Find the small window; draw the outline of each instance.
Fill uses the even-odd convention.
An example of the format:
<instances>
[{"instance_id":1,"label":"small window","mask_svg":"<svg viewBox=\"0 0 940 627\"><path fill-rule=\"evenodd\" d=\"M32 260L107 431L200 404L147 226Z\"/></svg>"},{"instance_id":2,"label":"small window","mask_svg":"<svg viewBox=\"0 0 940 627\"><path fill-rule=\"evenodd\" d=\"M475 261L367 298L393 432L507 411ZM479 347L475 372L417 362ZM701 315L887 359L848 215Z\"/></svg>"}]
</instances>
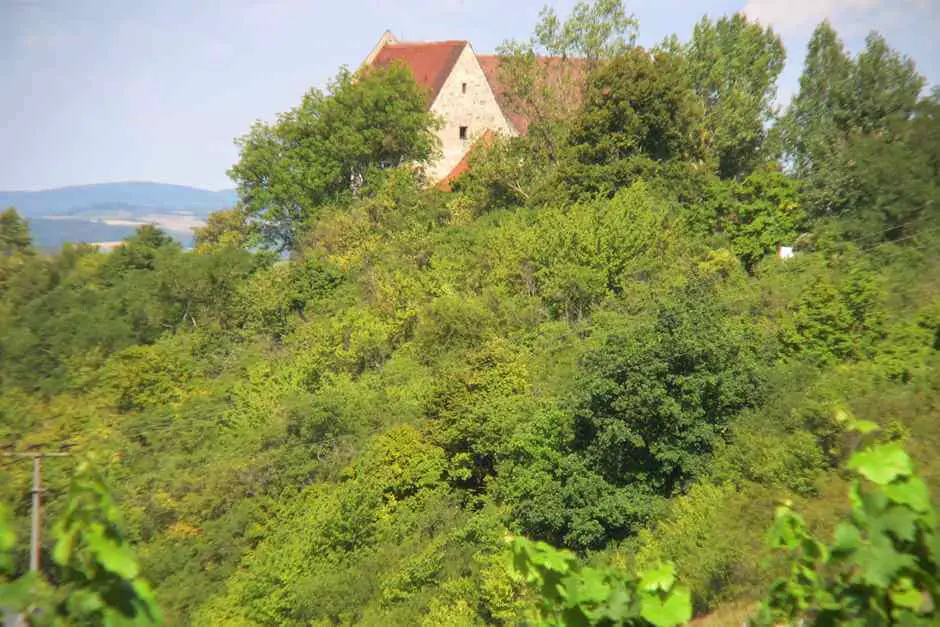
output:
<instances>
[{"instance_id":1,"label":"small window","mask_svg":"<svg viewBox=\"0 0 940 627\"><path fill-rule=\"evenodd\" d=\"M468 127L466 126L460 126L459 129L459 137L462 141L467 139L468 131Z\"/></svg>"},{"instance_id":2,"label":"small window","mask_svg":"<svg viewBox=\"0 0 940 627\"><path fill-rule=\"evenodd\" d=\"M465 81L461 86L462 93L465 94L467 93L467 84Z\"/></svg>"}]
</instances>

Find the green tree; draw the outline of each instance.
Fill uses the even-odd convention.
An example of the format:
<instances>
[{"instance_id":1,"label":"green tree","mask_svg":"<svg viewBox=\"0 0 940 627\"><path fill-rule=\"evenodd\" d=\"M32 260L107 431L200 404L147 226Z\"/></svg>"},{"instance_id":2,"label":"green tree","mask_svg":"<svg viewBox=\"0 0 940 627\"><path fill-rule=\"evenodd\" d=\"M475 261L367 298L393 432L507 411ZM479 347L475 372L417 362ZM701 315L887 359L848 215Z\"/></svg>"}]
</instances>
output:
<instances>
[{"instance_id":1,"label":"green tree","mask_svg":"<svg viewBox=\"0 0 940 627\"><path fill-rule=\"evenodd\" d=\"M179 243L166 233L154 225L148 224L140 227L130 236L125 239L121 246L117 247L109 259L109 267L119 273L136 270L153 270L157 262L157 255L164 250L172 250L177 251L181 249Z\"/></svg>"},{"instance_id":2,"label":"green tree","mask_svg":"<svg viewBox=\"0 0 940 627\"><path fill-rule=\"evenodd\" d=\"M683 49L695 92L704 103L705 115L706 145L709 153L717 163L718 172L725 179L749 174L760 162L768 125L775 117L773 102L776 95L776 81L783 68L786 56L782 41L771 29L749 21L741 13L713 21L706 16L695 26L691 41Z\"/></svg>"},{"instance_id":3,"label":"green tree","mask_svg":"<svg viewBox=\"0 0 940 627\"><path fill-rule=\"evenodd\" d=\"M873 32L866 37L865 48L857 57L855 63L855 104L858 108L857 118L853 122L864 134L883 130L890 130L889 125L894 118L907 119L914 112L926 81L917 71L914 61L890 48L880 34Z\"/></svg>"},{"instance_id":4,"label":"green tree","mask_svg":"<svg viewBox=\"0 0 940 627\"><path fill-rule=\"evenodd\" d=\"M583 101L587 75L599 65L625 52L634 45L638 23L635 17L629 13L623 0L579 0L565 20L561 21L555 10L547 5L542 9L532 37L526 41L506 41L499 48L500 61L499 76L505 86L504 95L510 108L528 121L529 132L536 138L533 147L537 153L544 153L550 162L558 159L570 121Z\"/></svg>"},{"instance_id":5,"label":"green tree","mask_svg":"<svg viewBox=\"0 0 940 627\"><path fill-rule=\"evenodd\" d=\"M256 123L248 134L237 141L241 151L239 160L228 173L236 183L242 205L248 216L257 219L262 241L280 250L294 250L303 231L324 205L348 200L382 167L427 162L436 152L436 138L432 131L436 123L429 109L428 97L405 67L396 64L384 69L367 69L355 75L343 69L329 84L326 93L312 88L304 97L301 105L279 116L274 124Z\"/></svg>"},{"instance_id":6,"label":"green tree","mask_svg":"<svg viewBox=\"0 0 940 627\"><path fill-rule=\"evenodd\" d=\"M836 215L864 219L863 213L870 211L873 191L867 185L889 183L866 156L874 150L881 152L875 161L892 163L890 170L903 170L903 176L895 176L893 188L902 199L902 205L922 205L930 197L919 190L911 194L904 191L905 186L923 188L923 175L905 152L905 147L893 145L905 133L897 131L907 124L916 111L920 94L925 82L912 61L888 47L884 39L875 32L867 36L865 49L853 60L846 53L842 43L828 22L822 22L811 38L798 93L781 123L787 152L792 156L795 174L806 180L807 200L814 215ZM871 230L878 230L884 222L877 205ZM907 217L911 218L911 211L902 211Z\"/></svg>"},{"instance_id":7,"label":"green tree","mask_svg":"<svg viewBox=\"0 0 940 627\"><path fill-rule=\"evenodd\" d=\"M549 55L567 58L578 58L594 63L620 55L634 45L638 23L636 18L628 12L623 0L595 0L591 2L581 0L573 7L569 16L564 22L560 21L554 9L548 6L542 8L532 41Z\"/></svg>"},{"instance_id":8,"label":"green tree","mask_svg":"<svg viewBox=\"0 0 940 627\"><path fill-rule=\"evenodd\" d=\"M574 445L611 484L636 486L669 497L704 470L710 453L720 446L726 434L725 425L738 411L755 405L763 392L761 369L755 339L732 322L723 320L727 315L702 288L660 308L655 320L611 333L599 347L585 356L578 387Z\"/></svg>"},{"instance_id":9,"label":"green tree","mask_svg":"<svg viewBox=\"0 0 940 627\"><path fill-rule=\"evenodd\" d=\"M591 76L583 109L573 128L570 140L573 157L578 164L616 168L617 164L638 159L660 163L676 160L693 160L701 156L701 134L702 110L692 90L682 58L668 53L651 54L639 48L634 48L614 59Z\"/></svg>"},{"instance_id":10,"label":"green tree","mask_svg":"<svg viewBox=\"0 0 940 627\"><path fill-rule=\"evenodd\" d=\"M794 97L783 121L787 142L787 149L793 155L795 171L799 177L809 176L815 168L822 169L828 155L835 147L840 131L849 128L852 118L853 64L846 52L844 45L830 24L825 20L814 30L808 48L798 94Z\"/></svg>"},{"instance_id":11,"label":"green tree","mask_svg":"<svg viewBox=\"0 0 940 627\"><path fill-rule=\"evenodd\" d=\"M32 241L27 221L21 218L15 208L9 207L0 213L0 255L8 257L16 253L27 254L32 254Z\"/></svg>"},{"instance_id":12,"label":"green tree","mask_svg":"<svg viewBox=\"0 0 940 627\"><path fill-rule=\"evenodd\" d=\"M16 290L22 294L41 289L42 281L31 281L25 277L41 267L41 263L30 263L33 259L34 253L30 231L26 220L22 219L14 208L11 207L0 213L0 297L9 302L18 297L7 293L14 287L13 283L24 289Z\"/></svg>"},{"instance_id":13,"label":"green tree","mask_svg":"<svg viewBox=\"0 0 940 627\"><path fill-rule=\"evenodd\" d=\"M730 191L731 201L721 209L720 228L730 238L732 250L742 259L747 269L752 269L759 260L769 253L774 252L777 246L792 244L800 234L806 223L806 214L801 204L801 198L798 191L798 182L788 177L774 167L767 167L756 171L740 182L732 182Z\"/></svg>"},{"instance_id":14,"label":"green tree","mask_svg":"<svg viewBox=\"0 0 940 627\"><path fill-rule=\"evenodd\" d=\"M254 243L256 235L256 225L249 221L246 212L238 208L214 212L209 215L206 226L194 230L194 244L197 251L202 252L227 247L244 248Z\"/></svg>"},{"instance_id":15,"label":"green tree","mask_svg":"<svg viewBox=\"0 0 940 627\"><path fill-rule=\"evenodd\" d=\"M905 126L903 138L906 143L922 155L925 163L931 170L935 179L940 181L940 87L934 87L930 95L922 99L917 106L910 124Z\"/></svg>"}]
</instances>

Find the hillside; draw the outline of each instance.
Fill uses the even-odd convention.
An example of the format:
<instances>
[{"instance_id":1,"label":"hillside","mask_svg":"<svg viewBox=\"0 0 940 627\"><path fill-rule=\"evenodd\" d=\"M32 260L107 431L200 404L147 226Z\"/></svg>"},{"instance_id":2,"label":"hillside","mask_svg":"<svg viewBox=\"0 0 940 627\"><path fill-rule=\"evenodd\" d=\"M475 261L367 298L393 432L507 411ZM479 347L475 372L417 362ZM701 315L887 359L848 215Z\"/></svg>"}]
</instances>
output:
<instances>
[{"instance_id":1,"label":"hillside","mask_svg":"<svg viewBox=\"0 0 940 627\"><path fill-rule=\"evenodd\" d=\"M0 191L0 207L14 206L26 217L42 217L56 215L85 215L123 211L133 215L188 211L204 217L213 211L231 207L237 199L233 190L213 191L177 185L147 182L117 182L74 186L36 191Z\"/></svg>"},{"instance_id":2,"label":"hillside","mask_svg":"<svg viewBox=\"0 0 940 627\"><path fill-rule=\"evenodd\" d=\"M212 191L178 185L144 182L119 182L65 187L38 191L0 191L0 208L15 207L20 214L30 219L35 244L40 250L55 251L65 243L103 243L121 240L143 224L155 224L166 230L184 246L192 246L192 228L204 225L205 218L213 212L229 208L235 204L236 196L233 190Z\"/></svg>"},{"instance_id":3,"label":"hillside","mask_svg":"<svg viewBox=\"0 0 940 627\"><path fill-rule=\"evenodd\" d=\"M852 56L827 22L814 31L799 92L781 113L773 103L785 48L773 30L739 16L702 19L689 42L671 41L654 55L631 45L635 27L621 2L580 3L565 21L543 13L534 43L516 46L513 91L531 114L530 134L483 144L448 192L429 185L416 165L434 158L434 123L422 88L401 65L337 78L269 125L252 125L232 172L240 200L237 209L213 213L188 251L157 227L140 227L108 255L84 246L37 252L26 219L13 211L0 213L0 446L6 454L0 506L0 597L9 608L66 624L478 626L549 624L675 627L697 616L705 625L754 618L754 625L930 625L940 620L940 516L940 143L940 91L928 93L915 65L874 35ZM551 85L534 54L563 58L582 54L598 59L575 110ZM28 574L32 467L29 457L42 450L70 454L42 460L45 527L39 575Z\"/></svg>"}]
</instances>

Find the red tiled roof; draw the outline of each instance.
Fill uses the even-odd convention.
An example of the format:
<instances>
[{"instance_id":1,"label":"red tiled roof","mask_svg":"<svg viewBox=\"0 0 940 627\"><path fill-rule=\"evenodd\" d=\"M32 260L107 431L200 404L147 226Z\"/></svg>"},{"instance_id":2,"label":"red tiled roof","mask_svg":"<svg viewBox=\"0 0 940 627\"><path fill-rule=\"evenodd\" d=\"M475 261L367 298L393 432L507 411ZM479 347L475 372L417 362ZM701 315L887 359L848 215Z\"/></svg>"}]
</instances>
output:
<instances>
[{"instance_id":1,"label":"red tiled roof","mask_svg":"<svg viewBox=\"0 0 940 627\"><path fill-rule=\"evenodd\" d=\"M437 189L444 191L451 191L452 184L455 180L469 169L470 165L471 154L478 150L480 146L489 146L496 134L491 130L487 128L483 133L466 152L462 158L447 175L436 184Z\"/></svg>"},{"instance_id":2,"label":"red tiled roof","mask_svg":"<svg viewBox=\"0 0 940 627\"><path fill-rule=\"evenodd\" d=\"M543 75L558 87L569 90L569 96L572 100L570 106L575 107L580 104L579 89L572 82L578 83L586 78L587 66L584 60L572 58L564 59L560 57L538 57L537 61L545 71ZM526 114L511 105L507 96L507 88L500 79L499 72L501 57L497 55L477 55L478 61L503 112L520 134L527 134L529 120Z\"/></svg>"},{"instance_id":3,"label":"red tiled roof","mask_svg":"<svg viewBox=\"0 0 940 627\"><path fill-rule=\"evenodd\" d=\"M382 67L396 61L401 62L411 70L416 82L429 90L432 103L435 99L468 42L464 41L444 41L440 42L414 43L387 43L379 52L371 64L375 67Z\"/></svg>"},{"instance_id":4,"label":"red tiled roof","mask_svg":"<svg viewBox=\"0 0 940 627\"><path fill-rule=\"evenodd\" d=\"M501 58L496 55L477 55L478 61L489 83L497 102L504 113L511 123L520 134L526 134L528 126L528 119L520 113L512 109L509 105L508 99L506 94L507 90L506 86L499 80L498 74Z\"/></svg>"}]
</instances>

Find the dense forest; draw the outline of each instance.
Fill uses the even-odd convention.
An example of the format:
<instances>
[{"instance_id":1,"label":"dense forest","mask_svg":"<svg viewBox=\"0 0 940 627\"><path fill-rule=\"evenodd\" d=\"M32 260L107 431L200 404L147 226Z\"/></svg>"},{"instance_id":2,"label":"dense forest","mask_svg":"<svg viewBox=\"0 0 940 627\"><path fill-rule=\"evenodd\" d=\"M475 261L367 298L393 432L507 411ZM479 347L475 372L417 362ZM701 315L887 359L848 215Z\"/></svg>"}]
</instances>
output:
<instances>
[{"instance_id":1,"label":"dense forest","mask_svg":"<svg viewBox=\"0 0 940 627\"><path fill-rule=\"evenodd\" d=\"M529 624L538 610L550 624L675 624L688 616L657 617L646 602L642 618L611 596L683 588L661 604L683 603L710 624L740 624L762 600L780 616L815 616L815 624L927 624L936 618L940 532L927 492L940 486L940 94L876 32L854 56L827 22L818 25L808 46L798 92L783 110L774 105L786 51L776 33L739 15L699 21L689 42L672 37L649 51L634 45L638 25L618 1L581 2L567 18L545 10L530 40L505 43L503 71L514 104L531 118L529 134L478 145L469 168L447 191L426 185L420 165L435 156L435 124L423 93L404 67L340 74L271 124L258 123L239 141L241 155L229 173L238 187L238 206L212 215L190 252L153 226L143 227L110 254L85 245L66 245L54 255L35 252L26 222L12 209L0 215L0 442L6 452L67 451L44 461L43 577L28 579L34 620L79 624L305 625L310 624L426 625ZM0 571L12 582L27 570L32 467L10 456L3 459L0 501L9 507L0 534ZM580 81L550 81L535 54L579 59ZM857 551L858 562L811 595L819 563ZM863 493L858 475L882 488ZM551 614L557 593L568 609ZM875 621L878 602L894 608ZM14 607L15 589L0 600Z\"/></svg>"}]
</instances>

